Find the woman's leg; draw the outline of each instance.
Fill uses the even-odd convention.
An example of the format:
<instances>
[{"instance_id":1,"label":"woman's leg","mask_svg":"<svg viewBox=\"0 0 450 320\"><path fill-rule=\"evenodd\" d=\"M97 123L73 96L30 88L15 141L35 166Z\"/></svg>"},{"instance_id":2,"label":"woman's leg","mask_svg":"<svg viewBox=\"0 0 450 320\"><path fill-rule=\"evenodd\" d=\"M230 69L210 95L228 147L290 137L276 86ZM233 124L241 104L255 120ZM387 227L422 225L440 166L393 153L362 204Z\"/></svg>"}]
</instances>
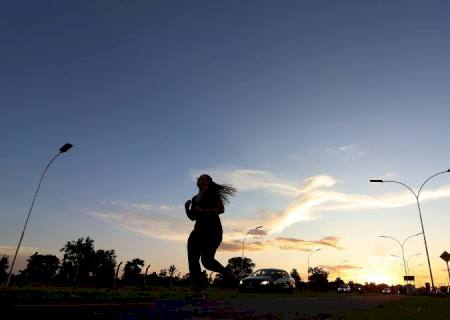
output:
<instances>
[{"instance_id":1,"label":"woman's leg","mask_svg":"<svg viewBox=\"0 0 450 320\"><path fill-rule=\"evenodd\" d=\"M201 239L198 234L195 230L191 232L189 237L187 246L188 250L188 254L189 270L192 283L195 290L201 290L201 269L199 261L201 254L202 239Z\"/></svg>"},{"instance_id":2,"label":"woman's leg","mask_svg":"<svg viewBox=\"0 0 450 320\"><path fill-rule=\"evenodd\" d=\"M226 274L226 268L219 262L215 258L215 254L222 240L222 234L221 232L218 234L209 235L204 241L203 245L203 249L201 253L201 260L204 267L209 270L223 274Z\"/></svg>"}]
</instances>

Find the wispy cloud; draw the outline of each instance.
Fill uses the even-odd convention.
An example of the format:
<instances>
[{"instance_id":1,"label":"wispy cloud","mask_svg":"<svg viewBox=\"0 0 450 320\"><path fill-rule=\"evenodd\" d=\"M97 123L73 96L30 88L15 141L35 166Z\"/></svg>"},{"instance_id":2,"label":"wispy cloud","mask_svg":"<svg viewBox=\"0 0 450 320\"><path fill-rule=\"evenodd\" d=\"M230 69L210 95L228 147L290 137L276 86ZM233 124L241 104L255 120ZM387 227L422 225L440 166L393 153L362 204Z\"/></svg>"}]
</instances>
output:
<instances>
[{"instance_id":1,"label":"wispy cloud","mask_svg":"<svg viewBox=\"0 0 450 320\"><path fill-rule=\"evenodd\" d=\"M306 179L301 183L285 180L271 172L239 169L209 169L208 172L219 181L234 184L240 191L255 190L263 190L276 193L282 191L283 195L292 198L286 205L285 209L278 212L267 212L262 216L258 214L258 220L253 221L249 216L249 226L259 222L273 233L279 232L296 223L316 219L317 215L332 211L343 211L366 210L380 208L396 208L414 204L415 200L407 191L380 195L370 195L340 192L335 189L337 181L334 177L323 175L313 176ZM450 197L450 185L433 190L424 191L422 201L434 200Z\"/></svg>"},{"instance_id":2,"label":"wispy cloud","mask_svg":"<svg viewBox=\"0 0 450 320\"><path fill-rule=\"evenodd\" d=\"M216 181L224 181L238 187L240 191L257 190L266 191L277 194L290 196L295 195L299 192L299 186L295 183L285 181L269 171L263 170L241 169L231 169L223 168L225 169L210 168L212 169L200 170L193 170L190 175L194 178L205 172L211 173Z\"/></svg>"},{"instance_id":3,"label":"wispy cloud","mask_svg":"<svg viewBox=\"0 0 450 320\"><path fill-rule=\"evenodd\" d=\"M283 249L289 250L310 251L312 247L322 246L331 247L337 249L342 249L339 245L339 238L335 236L330 236L317 240L309 241L301 239L292 238L284 237L275 237L275 243L278 248Z\"/></svg>"},{"instance_id":4,"label":"wispy cloud","mask_svg":"<svg viewBox=\"0 0 450 320\"><path fill-rule=\"evenodd\" d=\"M385 173L378 178L382 179L388 179L396 177L398 173L395 171L389 171Z\"/></svg>"},{"instance_id":5,"label":"wispy cloud","mask_svg":"<svg viewBox=\"0 0 450 320\"><path fill-rule=\"evenodd\" d=\"M121 229L131 231L151 237L170 240L185 241L190 230L191 226L184 214L184 210L181 206L163 205L159 205L148 203L137 203L115 202L103 203L103 205L107 207L107 211L100 210L90 211L86 212L97 219L111 224Z\"/></svg>"},{"instance_id":6,"label":"wispy cloud","mask_svg":"<svg viewBox=\"0 0 450 320\"><path fill-rule=\"evenodd\" d=\"M336 147L331 147L326 149L326 152L330 154L339 154L344 155L344 157L348 159L353 160L357 158L362 157L366 154L365 153L358 144L347 144L349 145L345 145Z\"/></svg>"},{"instance_id":7,"label":"wispy cloud","mask_svg":"<svg viewBox=\"0 0 450 320\"><path fill-rule=\"evenodd\" d=\"M360 266L348 264L342 264L340 265L322 265L318 266L320 267L331 273L338 273L342 271L355 270L359 270L363 268Z\"/></svg>"},{"instance_id":8,"label":"wispy cloud","mask_svg":"<svg viewBox=\"0 0 450 320\"><path fill-rule=\"evenodd\" d=\"M307 252L314 248L323 246L327 247L331 247L337 249L341 249L338 244L339 244L339 238L335 236L330 236L317 240L308 240L293 238L281 237L277 237L273 239L260 240L248 242L245 245L245 250L252 251L257 251L271 249L291 250ZM242 250L242 239L233 239L235 240L226 241L222 243L219 249L221 251L226 251L237 252Z\"/></svg>"},{"instance_id":9,"label":"wispy cloud","mask_svg":"<svg viewBox=\"0 0 450 320\"><path fill-rule=\"evenodd\" d=\"M325 175L312 176L301 182L289 181L274 173L266 170L234 169L218 168L220 169L198 170L192 171L193 178L200 172L209 172L217 182L234 184L239 190L243 197L246 191L258 191L271 193L275 196L282 196L286 204L285 208L278 211L266 211L255 206L254 213L246 216L229 216L223 220L225 232L225 239L222 250L236 250L242 238L243 232L259 224L264 225L264 229L250 232L258 236L266 236L273 237L288 227L296 223L315 219L319 216L326 218L326 212L337 211L360 211L381 208L395 208L415 204L415 199L407 192L390 193L379 195L370 195L341 192L336 189L336 178ZM185 241L192 227L192 223L184 217L184 208L179 206L143 203L112 202L114 203L102 203L102 208L87 212L97 219L113 224L119 228L156 238L179 241ZM301 251L311 244L317 244L338 247L334 238L322 238L320 242L308 241L278 237L269 242L265 241L256 242L248 245L248 250L257 250L274 246L281 249L294 248L299 247ZM450 197L450 185L435 189L424 191L422 201L428 201Z\"/></svg>"},{"instance_id":10,"label":"wispy cloud","mask_svg":"<svg viewBox=\"0 0 450 320\"><path fill-rule=\"evenodd\" d=\"M227 241L222 242L218 250L222 252L240 252L242 249L242 238L241 240L237 239L233 240ZM254 241L245 244L245 250L248 251L259 251L268 249L272 247L270 241Z\"/></svg>"}]
</instances>

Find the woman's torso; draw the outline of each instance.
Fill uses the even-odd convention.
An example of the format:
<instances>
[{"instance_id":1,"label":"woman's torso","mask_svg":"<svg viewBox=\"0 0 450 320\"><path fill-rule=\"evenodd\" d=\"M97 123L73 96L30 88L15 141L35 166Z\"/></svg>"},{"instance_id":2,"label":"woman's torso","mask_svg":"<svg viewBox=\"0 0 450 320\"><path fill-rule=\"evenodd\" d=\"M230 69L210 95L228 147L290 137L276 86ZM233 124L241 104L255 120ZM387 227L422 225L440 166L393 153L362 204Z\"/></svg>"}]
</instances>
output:
<instances>
[{"instance_id":1,"label":"woman's torso","mask_svg":"<svg viewBox=\"0 0 450 320\"><path fill-rule=\"evenodd\" d=\"M194 229L199 231L203 231L222 232L222 228L220 218L218 214L214 213L198 213L196 217L196 221ZM217 208L217 203L219 200L219 196L210 191L206 191L202 194L198 194L192 198L192 208L199 207L202 209L212 209Z\"/></svg>"}]
</instances>

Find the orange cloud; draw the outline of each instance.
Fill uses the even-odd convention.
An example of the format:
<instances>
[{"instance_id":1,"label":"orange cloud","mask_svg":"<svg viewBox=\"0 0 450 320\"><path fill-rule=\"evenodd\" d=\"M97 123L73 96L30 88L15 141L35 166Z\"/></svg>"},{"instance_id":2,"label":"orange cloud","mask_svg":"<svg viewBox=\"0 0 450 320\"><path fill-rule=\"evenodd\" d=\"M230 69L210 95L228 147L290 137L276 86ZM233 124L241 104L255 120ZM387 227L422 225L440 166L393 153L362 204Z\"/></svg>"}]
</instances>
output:
<instances>
[{"instance_id":1,"label":"orange cloud","mask_svg":"<svg viewBox=\"0 0 450 320\"><path fill-rule=\"evenodd\" d=\"M341 271L350 270L358 270L362 269L362 267L354 265L346 264L342 264L344 265L322 265L318 266L332 273L337 273Z\"/></svg>"},{"instance_id":2,"label":"orange cloud","mask_svg":"<svg viewBox=\"0 0 450 320\"><path fill-rule=\"evenodd\" d=\"M312 240L312 241L294 238L278 237L272 240L246 242L245 247L245 251L258 251L272 249L291 250L302 251L306 252L310 251L312 247L322 246L333 247L331 248L341 249L338 244L339 242L339 238L334 236L330 236L317 240ZM237 252L242 250L242 240L231 240L229 241L225 241L220 245L219 251Z\"/></svg>"},{"instance_id":3,"label":"orange cloud","mask_svg":"<svg viewBox=\"0 0 450 320\"><path fill-rule=\"evenodd\" d=\"M312 247L321 246L325 246L334 248L338 249L342 249L338 244L339 238L335 236L328 236L330 237L325 237L319 240L310 241L299 239L284 237L279 237L275 238L276 246L280 249L290 250L309 251Z\"/></svg>"}]
</instances>

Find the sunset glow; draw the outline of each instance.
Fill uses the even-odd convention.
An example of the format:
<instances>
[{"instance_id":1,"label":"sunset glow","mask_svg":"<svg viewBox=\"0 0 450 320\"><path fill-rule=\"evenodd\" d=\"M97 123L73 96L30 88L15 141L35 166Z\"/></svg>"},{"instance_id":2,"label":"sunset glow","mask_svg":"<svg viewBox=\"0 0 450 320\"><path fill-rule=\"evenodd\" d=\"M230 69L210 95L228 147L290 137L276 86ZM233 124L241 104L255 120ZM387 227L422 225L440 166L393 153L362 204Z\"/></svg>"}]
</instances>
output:
<instances>
[{"instance_id":1,"label":"sunset glow","mask_svg":"<svg viewBox=\"0 0 450 320\"><path fill-rule=\"evenodd\" d=\"M68 241L90 236L98 249L114 250L119 263L140 257L153 273L174 265L181 274L188 273L187 240L195 224L186 215L184 204L198 194L197 177L206 172L218 183L230 184L238 190L220 215L223 237L216 257L225 266L231 257L241 257L243 240L246 233L245 254L259 268L297 269L303 279L307 279L308 254L320 248L310 257L310 266L328 269L330 281L337 279L393 284L404 283L405 269L401 262L402 249L396 241L379 235L393 237L399 241L422 231L415 195L399 183L369 183L370 179L401 181L417 192L422 183L435 173L444 172L426 183L419 198L435 284L448 284L447 267L439 255L450 248L448 237L450 196L449 101L450 68L449 13L439 6L353 1L348 6L336 1L247 2L209 1L87 1L56 1L47 7L33 2L26 9L12 1L0 13L1 63L0 164L0 255L14 255L42 170L61 145L68 141L75 145L48 170L30 218L14 272L20 272L34 252L63 256L60 250ZM403 248L406 257L419 253L412 261L419 286L431 281L423 235L409 239ZM247 232L262 225L258 232Z\"/></svg>"}]
</instances>

